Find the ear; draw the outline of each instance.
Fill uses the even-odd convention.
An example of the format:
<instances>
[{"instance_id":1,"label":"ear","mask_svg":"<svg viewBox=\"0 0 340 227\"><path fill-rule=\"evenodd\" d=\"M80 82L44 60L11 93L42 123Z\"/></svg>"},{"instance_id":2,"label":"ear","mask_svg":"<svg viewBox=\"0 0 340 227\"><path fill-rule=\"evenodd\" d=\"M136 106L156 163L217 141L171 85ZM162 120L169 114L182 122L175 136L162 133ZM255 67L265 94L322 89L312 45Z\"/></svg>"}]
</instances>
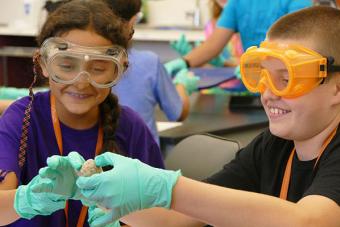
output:
<instances>
[{"instance_id":1,"label":"ear","mask_svg":"<svg viewBox=\"0 0 340 227\"><path fill-rule=\"evenodd\" d=\"M338 73L337 75L333 75L337 77L332 81L329 82L332 83L333 83L332 90L333 88L332 97L331 103L334 105L339 105L340 103L340 74Z\"/></svg>"},{"instance_id":2,"label":"ear","mask_svg":"<svg viewBox=\"0 0 340 227\"><path fill-rule=\"evenodd\" d=\"M43 74L44 77L48 78L48 75L46 67L41 58L41 56L39 52L39 49L38 49L34 52L33 57L33 62L34 66L33 66L37 71L37 73L42 74Z\"/></svg>"},{"instance_id":3,"label":"ear","mask_svg":"<svg viewBox=\"0 0 340 227\"><path fill-rule=\"evenodd\" d=\"M39 58L38 62L41 68L42 73L44 77L48 78L49 77L45 63L40 59L42 58Z\"/></svg>"}]
</instances>

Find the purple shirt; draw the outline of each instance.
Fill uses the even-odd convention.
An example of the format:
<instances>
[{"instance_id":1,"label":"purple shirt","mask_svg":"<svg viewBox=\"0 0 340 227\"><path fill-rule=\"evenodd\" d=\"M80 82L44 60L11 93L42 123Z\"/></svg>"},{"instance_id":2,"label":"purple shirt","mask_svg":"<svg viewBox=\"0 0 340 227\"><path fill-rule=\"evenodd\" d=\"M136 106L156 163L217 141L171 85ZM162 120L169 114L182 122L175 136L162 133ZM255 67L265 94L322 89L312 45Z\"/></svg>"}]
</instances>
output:
<instances>
[{"instance_id":1,"label":"purple shirt","mask_svg":"<svg viewBox=\"0 0 340 227\"><path fill-rule=\"evenodd\" d=\"M27 184L32 178L38 174L39 169L45 166L47 157L54 155L59 155L59 152L51 118L49 92L40 92L35 95L31 117L28 138L28 147L26 153L26 163L21 171L18 164L18 155L22 124L25 109L29 102L29 98L25 97L17 101L8 108L0 118L0 172L14 171L20 180L20 184ZM134 111L127 107L122 107L118 125L115 136L116 142L121 150L129 157L136 158L155 167L164 168L163 161L160 150L151 133L143 121ZM61 129L63 142L64 156L73 151L77 151L86 159L93 158L95 154L95 148L97 140L98 124L90 129L80 130L72 129L61 123ZM30 220L21 219L8 226L14 226L37 227L42 226L65 227L65 221L64 211L60 210L49 216L38 216ZM69 201L69 226L76 226L82 204L78 201ZM87 222L84 226L88 226Z\"/></svg>"}]
</instances>

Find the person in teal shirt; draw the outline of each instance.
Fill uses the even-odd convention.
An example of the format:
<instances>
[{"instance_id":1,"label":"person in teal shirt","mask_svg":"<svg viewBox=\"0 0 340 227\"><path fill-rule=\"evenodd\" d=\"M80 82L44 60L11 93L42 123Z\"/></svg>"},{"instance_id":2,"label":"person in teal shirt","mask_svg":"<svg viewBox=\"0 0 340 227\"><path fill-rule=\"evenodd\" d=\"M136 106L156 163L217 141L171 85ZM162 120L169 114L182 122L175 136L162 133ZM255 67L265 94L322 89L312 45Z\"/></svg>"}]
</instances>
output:
<instances>
[{"instance_id":1,"label":"person in teal shirt","mask_svg":"<svg viewBox=\"0 0 340 227\"><path fill-rule=\"evenodd\" d=\"M220 53L229 41L234 33L239 33L241 38L242 43L244 50L251 46L258 46L261 41L265 39L268 28L279 18L284 15L312 5L312 0L280 0L276 1L258 0L228 0L217 23L217 27L209 38L203 43L186 55L184 57L173 60L165 64L165 66L169 74L174 75L180 70L185 68L201 66L220 54Z\"/></svg>"}]
</instances>

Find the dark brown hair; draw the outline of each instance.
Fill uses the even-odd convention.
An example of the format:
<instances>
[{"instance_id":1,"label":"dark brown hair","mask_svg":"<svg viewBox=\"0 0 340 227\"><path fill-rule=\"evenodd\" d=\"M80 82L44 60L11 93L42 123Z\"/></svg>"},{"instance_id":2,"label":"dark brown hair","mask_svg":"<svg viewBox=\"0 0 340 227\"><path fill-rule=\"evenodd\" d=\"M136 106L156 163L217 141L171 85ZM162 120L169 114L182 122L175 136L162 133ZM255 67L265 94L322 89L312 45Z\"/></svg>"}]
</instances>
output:
<instances>
[{"instance_id":1,"label":"dark brown hair","mask_svg":"<svg viewBox=\"0 0 340 227\"><path fill-rule=\"evenodd\" d=\"M123 21L115 15L105 2L98 0L74 0L60 5L58 8L49 15L41 30L39 35L37 37L37 42L39 46L49 37L60 36L74 29L86 30L90 30L109 40L115 45L119 45L126 49L129 41L129 31L126 31L125 26L126 22ZM124 154L124 152L119 149L115 141L115 131L118 125L118 121L120 112L120 108L118 104L118 98L111 93L108 96L100 106L100 114L104 135L102 152L109 151ZM25 112L25 117L22 136L26 134L23 130L27 130L29 123L29 114L32 104L34 96L31 92L31 101L27 108L28 111ZM39 63L39 57L36 53L33 59L34 63L35 79L38 74L41 74L41 69ZM22 137L20 147L25 147L25 138Z\"/></svg>"},{"instance_id":2,"label":"dark brown hair","mask_svg":"<svg viewBox=\"0 0 340 227\"><path fill-rule=\"evenodd\" d=\"M127 21L128 21L141 10L142 3L141 0L105 0L105 1L116 15Z\"/></svg>"}]
</instances>

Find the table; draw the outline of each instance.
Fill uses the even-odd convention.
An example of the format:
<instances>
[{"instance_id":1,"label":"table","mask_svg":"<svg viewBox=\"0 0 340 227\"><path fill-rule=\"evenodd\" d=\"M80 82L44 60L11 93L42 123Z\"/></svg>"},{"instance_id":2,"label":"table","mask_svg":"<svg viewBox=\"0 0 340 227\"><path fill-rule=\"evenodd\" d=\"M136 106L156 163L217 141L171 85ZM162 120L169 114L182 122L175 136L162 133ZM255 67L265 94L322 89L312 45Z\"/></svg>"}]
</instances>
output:
<instances>
[{"instance_id":1,"label":"table","mask_svg":"<svg viewBox=\"0 0 340 227\"><path fill-rule=\"evenodd\" d=\"M230 95L226 94L210 95L197 93L192 102L191 111L187 119L180 126L160 132L160 140L162 148L169 146L173 146L186 137L194 134L207 133L218 135L223 135L231 133L237 133L244 132L248 130L259 129L265 128L268 124L268 119L263 109L261 108L244 108L232 111L229 107Z\"/></svg>"}]
</instances>

